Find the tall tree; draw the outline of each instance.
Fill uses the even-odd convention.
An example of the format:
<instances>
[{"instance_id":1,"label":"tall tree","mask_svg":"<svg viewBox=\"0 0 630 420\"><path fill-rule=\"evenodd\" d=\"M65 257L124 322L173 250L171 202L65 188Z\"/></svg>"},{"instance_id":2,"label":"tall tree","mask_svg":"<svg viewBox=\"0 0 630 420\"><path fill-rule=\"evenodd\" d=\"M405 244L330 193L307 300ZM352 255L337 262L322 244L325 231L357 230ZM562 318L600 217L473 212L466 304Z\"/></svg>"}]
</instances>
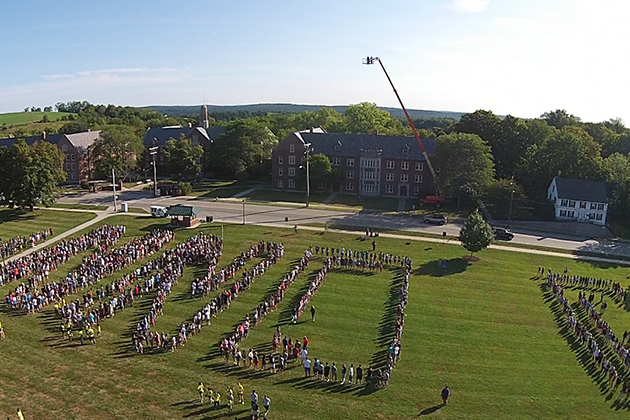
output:
<instances>
[{"instance_id":1,"label":"tall tree","mask_svg":"<svg viewBox=\"0 0 630 420\"><path fill-rule=\"evenodd\" d=\"M390 114L386 111L381 111L375 103L362 102L358 104L349 105L343 113L343 119L346 133L370 134L376 131L380 134L390 134L389 126L392 124ZM402 123L399 124L402 128Z\"/></svg>"},{"instance_id":2,"label":"tall tree","mask_svg":"<svg viewBox=\"0 0 630 420\"><path fill-rule=\"evenodd\" d=\"M612 211L623 214L627 220L627 215L630 211L630 155L624 155L615 153L603 160L603 166L606 174L606 178L608 185L608 192Z\"/></svg>"},{"instance_id":3,"label":"tall tree","mask_svg":"<svg viewBox=\"0 0 630 420\"><path fill-rule=\"evenodd\" d=\"M566 126L578 126L581 122L580 118L568 113L566 110L562 110L558 109L558 110L546 112L541 115L541 118L547 121L550 126L553 126L558 129L562 129Z\"/></svg>"},{"instance_id":4,"label":"tall tree","mask_svg":"<svg viewBox=\"0 0 630 420\"><path fill-rule=\"evenodd\" d=\"M93 153L95 157L95 169L98 175L106 177L110 177L112 169L116 172L117 176L123 179L129 176L130 172L137 166L137 158L141 156L144 150L141 138L131 127L123 126L108 126L101 133L100 138L95 141Z\"/></svg>"},{"instance_id":5,"label":"tall tree","mask_svg":"<svg viewBox=\"0 0 630 420\"><path fill-rule=\"evenodd\" d=\"M436 151L434 160L436 167L440 169L438 176L438 184L443 193L457 197L459 207L462 195L478 196L490 185L494 178L493 159L489 145L476 134L453 133L437 137Z\"/></svg>"},{"instance_id":6,"label":"tall tree","mask_svg":"<svg viewBox=\"0 0 630 420\"><path fill-rule=\"evenodd\" d=\"M264 125L257 121L251 120L238 120L228 124L224 133L213 143L208 163L211 171L223 176L247 176L255 173L270 170L271 154L277 142L276 136Z\"/></svg>"},{"instance_id":7,"label":"tall tree","mask_svg":"<svg viewBox=\"0 0 630 420\"><path fill-rule=\"evenodd\" d=\"M476 252L478 252L488 247L494 239L494 234L492 228L483 218L479 211L475 210L469 214L463 228L460 230L459 239L465 249L471 252L471 256Z\"/></svg>"},{"instance_id":8,"label":"tall tree","mask_svg":"<svg viewBox=\"0 0 630 420\"><path fill-rule=\"evenodd\" d=\"M201 171L201 165L200 160L204 153L203 148L199 145L192 145L191 140L182 135L178 140L172 139L167 141L163 150L166 162L165 163L166 171L172 175L178 181L190 179L195 179Z\"/></svg>"}]
</instances>

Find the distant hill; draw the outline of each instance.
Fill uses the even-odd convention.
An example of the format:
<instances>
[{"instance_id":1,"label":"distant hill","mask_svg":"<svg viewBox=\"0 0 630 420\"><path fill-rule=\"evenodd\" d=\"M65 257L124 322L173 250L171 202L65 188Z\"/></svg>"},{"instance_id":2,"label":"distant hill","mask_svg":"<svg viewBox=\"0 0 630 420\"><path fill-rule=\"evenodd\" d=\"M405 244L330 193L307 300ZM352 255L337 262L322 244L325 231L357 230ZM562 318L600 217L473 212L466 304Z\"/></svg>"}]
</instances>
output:
<instances>
[{"instance_id":1,"label":"distant hill","mask_svg":"<svg viewBox=\"0 0 630 420\"><path fill-rule=\"evenodd\" d=\"M35 123L41 122L45 115L47 117L48 121L52 122L57 120L70 113L58 112L16 112L14 113L4 113L0 114L0 125L17 125Z\"/></svg>"},{"instance_id":2,"label":"distant hill","mask_svg":"<svg viewBox=\"0 0 630 420\"><path fill-rule=\"evenodd\" d=\"M306 111L316 112L320 108L326 107L331 108L342 114L348 106L307 105L275 103L263 103L261 104L235 105L228 106L212 105L207 105L209 112L233 112L240 111L272 113L298 113ZM199 113L200 105L189 106L169 105L147 106L142 108L153 109L161 113L176 117L186 115L195 115ZM453 118L459 120L464 113L460 112L424 110L409 109L408 112L412 118ZM389 112L392 116L397 117L404 118L404 114L401 108L382 107L378 107L382 110Z\"/></svg>"}]
</instances>

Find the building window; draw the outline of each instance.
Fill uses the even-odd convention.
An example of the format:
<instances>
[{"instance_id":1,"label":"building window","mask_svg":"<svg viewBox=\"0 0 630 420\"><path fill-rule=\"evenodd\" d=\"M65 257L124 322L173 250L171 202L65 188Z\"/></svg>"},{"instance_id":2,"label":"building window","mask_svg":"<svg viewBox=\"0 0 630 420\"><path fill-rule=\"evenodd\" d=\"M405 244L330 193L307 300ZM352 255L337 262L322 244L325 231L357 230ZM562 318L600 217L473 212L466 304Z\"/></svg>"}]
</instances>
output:
<instances>
[{"instance_id":1,"label":"building window","mask_svg":"<svg viewBox=\"0 0 630 420\"><path fill-rule=\"evenodd\" d=\"M348 170L346 173L346 178L353 179L354 177L354 171L352 170Z\"/></svg>"},{"instance_id":2,"label":"building window","mask_svg":"<svg viewBox=\"0 0 630 420\"><path fill-rule=\"evenodd\" d=\"M295 157L294 155L290 155L288 161L289 164L291 165L295 164Z\"/></svg>"},{"instance_id":3,"label":"building window","mask_svg":"<svg viewBox=\"0 0 630 420\"><path fill-rule=\"evenodd\" d=\"M560 210L560 217L566 217L567 215L567 211L565 210Z\"/></svg>"},{"instance_id":4,"label":"building window","mask_svg":"<svg viewBox=\"0 0 630 420\"><path fill-rule=\"evenodd\" d=\"M575 212L573 211L567 211L567 217L570 218L574 218L575 216Z\"/></svg>"},{"instance_id":5,"label":"building window","mask_svg":"<svg viewBox=\"0 0 630 420\"><path fill-rule=\"evenodd\" d=\"M566 199L562 199L561 202L561 206L563 207L567 207L568 205L568 200Z\"/></svg>"},{"instance_id":6,"label":"building window","mask_svg":"<svg viewBox=\"0 0 630 420\"><path fill-rule=\"evenodd\" d=\"M332 161L333 166L340 166L340 158L338 157L334 157Z\"/></svg>"},{"instance_id":7,"label":"building window","mask_svg":"<svg viewBox=\"0 0 630 420\"><path fill-rule=\"evenodd\" d=\"M293 179L289 179L288 182L288 188L295 188L295 180Z\"/></svg>"},{"instance_id":8,"label":"building window","mask_svg":"<svg viewBox=\"0 0 630 420\"><path fill-rule=\"evenodd\" d=\"M278 164L283 164L283 156L279 155L281 156L278 156Z\"/></svg>"},{"instance_id":9,"label":"building window","mask_svg":"<svg viewBox=\"0 0 630 420\"><path fill-rule=\"evenodd\" d=\"M337 151L341 150L341 144L339 143L335 145L334 148Z\"/></svg>"},{"instance_id":10,"label":"building window","mask_svg":"<svg viewBox=\"0 0 630 420\"><path fill-rule=\"evenodd\" d=\"M277 180L277 184L278 188L283 188L284 186L284 181L280 179L281 180Z\"/></svg>"},{"instance_id":11,"label":"building window","mask_svg":"<svg viewBox=\"0 0 630 420\"><path fill-rule=\"evenodd\" d=\"M345 189L348 191L353 191L354 187L354 184L352 182L348 182Z\"/></svg>"},{"instance_id":12,"label":"building window","mask_svg":"<svg viewBox=\"0 0 630 420\"><path fill-rule=\"evenodd\" d=\"M388 160L387 163L387 169L394 169L395 167L395 161Z\"/></svg>"},{"instance_id":13,"label":"building window","mask_svg":"<svg viewBox=\"0 0 630 420\"><path fill-rule=\"evenodd\" d=\"M576 206L576 202L574 200L570 200L568 206L568 207L573 208L577 207Z\"/></svg>"},{"instance_id":14,"label":"building window","mask_svg":"<svg viewBox=\"0 0 630 420\"><path fill-rule=\"evenodd\" d=\"M407 147L403 148L402 152L404 155L408 155L409 153L409 149L410 148Z\"/></svg>"},{"instance_id":15,"label":"building window","mask_svg":"<svg viewBox=\"0 0 630 420\"><path fill-rule=\"evenodd\" d=\"M71 165L71 170L75 171L73 170L75 170L75 165L73 162Z\"/></svg>"},{"instance_id":16,"label":"building window","mask_svg":"<svg viewBox=\"0 0 630 420\"><path fill-rule=\"evenodd\" d=\"M393 194L394 188L393 190L393 185L386 185L386 193L391 194Z\"/></svg>"},{"instance_id":17,"label":"building window","mask_svg":"<svg viewBox=\"0 0 630 420\"><path fill-rule=\"evenodd\" d=\"M404 173L402 175L401 173L400 180L402 182L408 182L408 174Z\"/></svg>"},{"instance_id":18,"label":"building window","mask_svg":"<svg viewBox=\"0 0 630 420\"><path fill-rule=\"evenodd\" d=\"M71 161L74 161L75 159L75 155L74 154L70 154Z\"/></svg>"},{"instance_id":19,"label":"building window","mask_svg":"<svg viewBox=\"0 0 630 420\"><path fill-rule=\"evenodd\" d=\"M326 187L326 181L320 181L319 188L321 189L325 189Z\"/></svg>"},{"instance_id":20,"label":"building window","mask_svg":"<svg viewBox=\"0 0 630 420\"><path fill-rule=\"evenodd\" d=\"M393 181L394 179L394 173L389 172L387 173L386 174L386 180L389 181Z\"/></svg>"},{"instance_id":21,"label":"building window","mask_svg":"<svg viewBox=\"0 0 630 420\"><path fill-rule=\"evenodd\" d=\"M402 161L401 164L401 169L404 170L408 170L409 168L409 162L407 161Z\"/></svg>"},{"instance_id":22,"label":"building window","mask_svg":"<svg viewBox=\"0 0 630 420\"><path fill-rule=\"evenodd\" d=\"M415 170L418 171L423 171L424 167L424 166L423 162L416 162L415 165Z\"/></svg>"},{"instance_id":23,"label":"building window","mask_svg":"<svg viewBox=\"0 0 630 420\"><path fill-rule=\"evenodd\" d=\"M414 190L414 196L418 196L420 193L420 187L415 187Z\"/></svg>"},{"instance_id":24,"label":"building window","mask_svg":"<svg viewBox=\"0 0 630 420\"><path fill-rule=\"evenodd\" d=\"M283 168L279 168L278 171L278 176L283 176Z\"/></svg>"},{"instance_id":25,"label":"building window","mask_svg":"<svg viewBox=\"0 0 630 420\"><path fill-rule=\"evenodd\" d=\"M70 173L70 178L73 179L75 179L75 173L73 172Z\"/></svg>"},{"instance_id":26,"label":"building window","mask_svg":"<svg viewBox=\"0 0 630 420\"><path fill-rule=\"evenodd\" d=\"M295 151L295 146L294 144L290 144L289 149L290 153L294 153Z\"/></svg>"},{"instance_id":27,"label":"building window","mask_svg":"<svg viewBox=\"0 0 630 420\"><path fill-rule=\"evenodd\" d=\"M596 220L600 221L603 220L603 215L600 213L596 215Z\"/></svg>"},{"instance_id":28,"label":"building window","mask_svg":"<svg viewBox=\"0 0 630 420\"><path fill-rule=\"evenodd\" d=\"M354 165L354 158L348 158L346 162L346 166L351 167L355 166Z\"/></svg>"},{"instance_id":29,"label":"building window","mask_svg":"<svg viewBox=\"0 0 630 420\"><path fill-rule=\"evenodd\" d=\"M423 181L423 176L421 175L415 175L415 183L422 183Z\"/></svg>"},{"instance_id":30,"label":"building window","mask_svg":"<svg viewBox=\"0 0 630 420\"><path fill-rule=\"evenodd\" d=\"M592 210L596 210L597 208L597 203L591 203L590 208Z\"/></svg>"},{"instance_id":31,"label":"building window","mask_svg":"<svg viewBox=\"0 0 630 420\"><path fill-rule=\"evenodd\" d=\"M288 167L288 176L291 176L289 177L295 176L295 169L294 167L290 167L289 169Z\"/></svg>"},{"instance_id":32,"label":"building window","mask_svg":"<svg viewBox=\"0 0 630 420\"><path fill-rule=\"evenodd\" d=\"M604 204L598 204L598 205L597 209L601 211L605 210L604 209Z\"/></svg>"},{"instance_id":33,"label":"building window","mask_svg":"<svg viewBox=\"0 0 630 420\"><path fill-rule=\"evenodd\" d=\"M66 152L68 149L67 145L63 144L61 147L62 152Z\"/></svg>"},{"instance_id":34,"label":"building window","mask_svg":"<svg viewBox=\"0 0 630 420\"><path fill-rule=\"evenodd\" d=\"M367 180L376 180L377 178L377 172L362 172L362 179Z\"/></svg>"},{"instance_id":35,"label":"building window","mask_svg":"<svg viewBox=\"0 0 630 420\"><path fill-rule=\"evenodd\" d=\"M441 171L441 167L437 167L436 169L436 173L440 173Z\"/></svg>"},{"instance_id":36,"label":"building window","mask_svg":"<svg viewBox=\"0 0 630 420\"><path fill-rule=\"evenodd\" d=\"M581 203L580 201L580 209L586 209L587 207L587 202L582 201Z\"/></svg>"}]
</instances>

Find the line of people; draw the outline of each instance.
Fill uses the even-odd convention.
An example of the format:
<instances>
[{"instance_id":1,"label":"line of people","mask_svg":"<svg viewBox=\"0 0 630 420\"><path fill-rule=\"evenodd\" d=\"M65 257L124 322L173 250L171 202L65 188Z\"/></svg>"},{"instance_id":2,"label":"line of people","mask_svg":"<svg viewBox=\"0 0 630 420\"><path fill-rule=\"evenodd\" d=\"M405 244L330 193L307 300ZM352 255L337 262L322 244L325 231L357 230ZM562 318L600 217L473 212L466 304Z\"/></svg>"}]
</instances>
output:
<instances>
[{"instance_id":1,"label":"line of people","mask_svg":"<svg viewBox=\"0 0 630 420\"><path fill-rule=\"evenodd\" d=\"M625 302L630 290L630 286L625 288L618 282L608 279L597 278L588 276L573 275L569 275L566 268L564 273L555 273L549 268L545 273L545 267L540 266L536 275L539 277L545 276L550 277L558 283L569 286L595 290L601 292L602 300L607 296L610 297L618 303Z\"/></svg>"},{"instance_id":2,"label":"line of people","mask_svg":"<svg viewBox=\"0 0 630 420\"><path fill-rule=\"evenodd\" d=\"M381 374L379 372L377 385L387 387L392 370L400 359L401 355L401 340L405 321L404 319L405 315L404 311L407 305L408 299L409 278L411 270L411 265L405 266L405 273L403 277L403 283L399 291L399 302L397 306L397 316L394 325L394 336L387 353L387 362Z\"/></svg>"},{"instance_id":3,"label":"line of people","mask_svg":"<svg viewBox=\"0 0 630 420\"><path fill-rule=\"evenodd\" d=\"M378 253L365 250L351 250L344 247L325 247L315 246L314 251L315 255L330 257L335 265L345 268L356 268L382 271L384 265L403 267L411 266L412 261L409 257L380 252Z\"/></svg>"},{"instance_id":4,"label":"line of people","mask_svg":"<svg viewBox=\"0 0 630 420\"><path fill-rule=\"evenodd\" d=\"M247 337L250 329L258 325L258 323L272 311L277 308L278 304L282 301L287 288L294 283L298 276L306 270L312 256L312 249L310 248L304 251L304 255L296 265L288 272L282 278L275 291L266 296L260 304L252 312L252 316L247 315L244 320L240 323L228 337L223 338L220 344L220 350L227 363L231 354L236 361L235 354L238 350L238 343ZM273 349L273 353L277 353L279 337L274 336ZM258 354L254 354L250 348L251 359L258 358ZM270 359L274 357L272 353ZM262 364L266 364L264 360Z\"/></svg>"},{"instance_id":5,"label":"line of people","mask_svg":"<svg viewBox=\"0 0 630 420\"><path fill-rule=\"evenodd\" d=\"M19 253L27 248L28 246L33 247L37 244L44 242L51 236L53 236L53 228L51 227L44 230L33 233L27 237L23 236L17 236L0 242L0 256L6 258Z\"/></svg>"},{"instance_id":6,"label":"line of people","mask_svg":"<svg viewBox=\"0 0 630 420\"><path fill-rule=\"evenodd\" d=\"M187 342L188 337L201 330L204 320L209 324L209 318L228 308L233 300L237 298L240 293L250 288L252 283L259 277L263 275L268 269L284 256L284 245L270 242L265 242L258 249L260 253L267 249L266 259L257 263L250 270L246 270L242 273L242 277L234 282L229 289L225 290L206 305L193 316L192 322L186 323L182 323L178 329L177 342L173 341L172 350L174 350ZM258 256L262 256L259 252Z\"/></svg>"},{"instance_id":7,"label":"line of people","mask_svg":"<svg viewBox=\"0 0 630 420\"><path fill-rule=\"evenodd\" d=\"M19 308L28 312L40 312L46 305L59 301L67 296L74 294L93 285L125 267L132 265L139 260L152 255L173 239L172 231L156 229L143 237L137 237L117 248L108 250L102 249L96 250L88 256L83 257L81 265L67 274L65 278L57 282L47 282L41 288L31 287L21 284L13 292L11 307L15 309ZM77 306L89 307L94 305L94 294L91 292L83 295L83 303Z\"/></svg>"},{"instance_id":8,"label":"line of people","mask_svg":"<svg viewBox=\"0 0 630 420\"><path fill-rule=\"evenodd\" d=\"M29 287L34 287L41 282L48 279L49 274L71 258L80 253L95 248L106 250L116 244L125 233L125 226L104 225L85 234L62 240L54 245L4 263L0 267L0 285L30 277L27 282Z\"/></svg>"},{"instance_id":9,"label":"line of people","mask_svg":"<svg viewBox=\"0 0 630 420\"><path fill-rule=\"evenodd\" d=\"M601 369L600 374L607 379L610 387L614 393L621 384L621 389L618 400L628 400L630 397L630 385L624 378L625 375L619 373L611 362L606 357L596 340L586 326L581 323L571 308L568 300L564 295L564 287L554 279L553 276L547 276L547 284L550 289L562 308L563 314L566 317L569 328L577 339L587 348L595 364ZM605 333L600 329L607 342L622 359L625 366L628 367L628 360L627 351L624 346L620 344L610 329L606 326ZM586 310L588 315L592 306L585 297L585 293L579 292L579 299L580 305ZM622 350L621 354L618 350Z\"/></svg>"}]
</instances>

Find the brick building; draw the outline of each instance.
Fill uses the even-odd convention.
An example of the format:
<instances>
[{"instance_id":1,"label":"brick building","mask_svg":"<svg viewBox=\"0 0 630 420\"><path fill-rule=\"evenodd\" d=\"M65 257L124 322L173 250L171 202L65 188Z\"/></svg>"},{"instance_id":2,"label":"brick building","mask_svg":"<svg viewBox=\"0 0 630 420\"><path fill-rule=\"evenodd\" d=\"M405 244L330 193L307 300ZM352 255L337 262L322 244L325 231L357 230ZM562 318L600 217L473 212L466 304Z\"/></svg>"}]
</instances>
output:
<instances>
[{"instance_id":1,"label":"brick building","mask_svg":"<svg viewBox=\"0 0 630 420\"><path fill-rule=\"evenodd\" d=\"M25 142L30 145L40 141L45 141L55 145L63 152L65 156L64 169L67 174L67 184L78 184L82 181L89 180L94 168L92 152L94 143L100 136L101 131L88 131L86 132L71 134L47 134L45 132L38 136L32 136L24 138ZM11 148L18 138L5 138L0 140L0 147L4 147Z\"/></svg>"},{"instance_id":2,"label":"brick building","mask_svg":"<svg viewBox=\"0 0 630 420\"><path fill-rule=\"evenodd\" d=\"M299 167L305 162L304 152L307 144L310 144L311 155L321 153L328 156L333 166L340 169L343 179L335 185L322 180L311 179L311 190L336 191L364 196L421 197L435 192L434 182L419 145L414 137L355 134L326 133L321 128L291 133L273 149L272 166L272 187L283 190L297 190L297 179L301 176ZM429 156L435 153L435 139L422 139Z\"/></svg>"},{"instance_id":3,"label":"brick building","mask_svg":"<svg viewBox=\"0 0 630 420\"><path fill-rule=\"evenodd\" d=\"M182 136L191 140L192 146L201 145L204 150L204 155L201 162L204 163L209 155L208 152L211 144L225 131L225 127L216 126L212 127L209 126L207 107L204 104L201 108L201 113L199 121L199 126L195 127L190 126L186 127L179 126L163 127L153 127L148 129L145 134L143 141L145 149L144 159L145 167L150 167L153 159L149 152L149 148L157 146L156 162L158 166L164 164L165 160L162 150L166 142L173 139L179 140Z\"/></svg>"}]
</instances>

